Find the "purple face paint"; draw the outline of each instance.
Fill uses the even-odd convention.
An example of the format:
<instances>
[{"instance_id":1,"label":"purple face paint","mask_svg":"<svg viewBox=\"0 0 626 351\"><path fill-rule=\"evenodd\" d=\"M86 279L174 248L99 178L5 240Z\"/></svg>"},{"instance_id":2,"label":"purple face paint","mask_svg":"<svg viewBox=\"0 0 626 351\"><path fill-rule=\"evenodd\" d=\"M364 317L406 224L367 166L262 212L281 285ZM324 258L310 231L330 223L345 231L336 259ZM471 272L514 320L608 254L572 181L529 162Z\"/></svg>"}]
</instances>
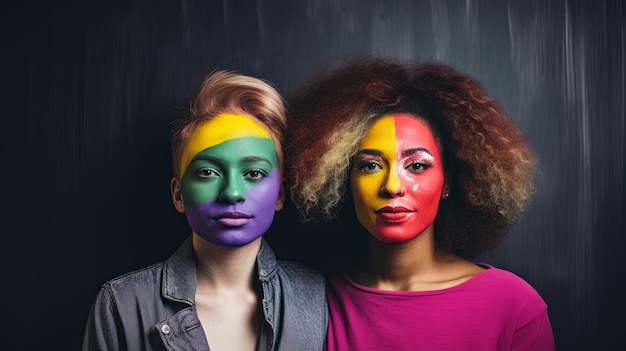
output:
<instances>
[{"instance_id":1,"label":"purple face paint","mask_svg":"<svg viewBox=\"0 0 626 351\"><path fill-rule=\"evenodd\" d=\"M189 224L196 233L207 241L220 246L236 247L246 245L265 233L271 225L273 220L280 187L280 177L278 169L274 168L270 174L261 183L248 189L245 193L245 201L228 202L224 201L209 201L186 209L186 216Z\"/></svg>"},{"instance_id":2,"label":"purple face paint","mask_svg":"<svg viewBox=\"0 0 626 351\"><path fill-rule=\"evenodd\" d=\"M193 231L209 242L216 245L234 247L246 245L265 233L269 228L273 220L280 191L281 181L277 155L271 138L241 137L227 140L203 150L194 156L184 174L181 183L187 220Z\"/></svg>"}]
</instances>

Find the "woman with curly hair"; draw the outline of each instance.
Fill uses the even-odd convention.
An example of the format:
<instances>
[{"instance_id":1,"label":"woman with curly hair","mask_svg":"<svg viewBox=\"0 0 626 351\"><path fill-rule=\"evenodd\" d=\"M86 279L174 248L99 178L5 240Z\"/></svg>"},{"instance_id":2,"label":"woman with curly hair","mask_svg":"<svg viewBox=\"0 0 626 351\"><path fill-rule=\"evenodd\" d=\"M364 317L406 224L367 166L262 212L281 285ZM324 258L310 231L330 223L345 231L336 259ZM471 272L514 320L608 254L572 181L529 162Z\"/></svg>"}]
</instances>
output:
<instances>
[{"instance_id":1,"label":"woman with curly hair","mask_svg":"<svg viewBox=\"0 0 626 351\"><path fill-rule=\"evenodd\" d=\"M513 273L474 260L495 249L503 236L527 208L533 194L537 158L523 133L475 79L446 65L431 63L415 64L385 59L370 58L350 61L316 76L302 87L291 101L288 137L287 174L292 198L304 222L330 222L324 234L340 241L345 237L354 242L352 250L361 251L334 271L328 271L327 293L330 311L326 350L554 350L554 341L546 304L533 287ZM344 225L355 217L361 225ZM359 238L367 238L367 245L359 246Z\"/></svg>"}]
</instances>

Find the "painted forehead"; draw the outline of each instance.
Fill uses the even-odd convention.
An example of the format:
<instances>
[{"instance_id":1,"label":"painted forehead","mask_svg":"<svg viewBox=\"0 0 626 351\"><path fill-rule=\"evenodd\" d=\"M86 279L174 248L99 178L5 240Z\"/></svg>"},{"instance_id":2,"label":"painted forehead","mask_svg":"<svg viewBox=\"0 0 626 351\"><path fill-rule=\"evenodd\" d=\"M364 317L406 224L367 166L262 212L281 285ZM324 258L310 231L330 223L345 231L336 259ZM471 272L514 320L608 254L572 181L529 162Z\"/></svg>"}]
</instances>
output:
<instances>
[{"instance_id":1,"label":"painted forehead","mask_svg":"<svg viewBox=\"0 0 626 351\"><path fill-rule=\"evenodd\" d=\"M386 145L395 148L396 143L400 141L404 143L411 140L431 141L436 145L430 145L438 147L435 136L427 123L419 117L407 114L388 114L382 116L375 120L368 130L367 134L362 143L361 148L368 148L369 146L378 145L382 142Z\"/></svg>"},{"instance_id":2,"label":"painted forehead","mask_svg":"<svg viewBox=\"0 0 626 351\"><path fill-rule=\"evenodd\" d=\"M270 139L268 132L258 123L248 116L235 114L220 114L196 128L191 137L182 154L180 169L183 174L191 161L199 152L228 140L246 137L266 138Z\"/></svg>"},{"instance_id":3,"label":"painted forehead","mask_svg":"<svg viewBox=\"0 0 626 351\"><path fill-rule=\"evenodd\" d=\"M418 140L434 143L437 148L440 148L437 144L435 136L428 123L421 118L407 114L395 114L393 117L396 128L396 137L399 139L407 140L420 138Z\"/></svg>"}]
</instances>

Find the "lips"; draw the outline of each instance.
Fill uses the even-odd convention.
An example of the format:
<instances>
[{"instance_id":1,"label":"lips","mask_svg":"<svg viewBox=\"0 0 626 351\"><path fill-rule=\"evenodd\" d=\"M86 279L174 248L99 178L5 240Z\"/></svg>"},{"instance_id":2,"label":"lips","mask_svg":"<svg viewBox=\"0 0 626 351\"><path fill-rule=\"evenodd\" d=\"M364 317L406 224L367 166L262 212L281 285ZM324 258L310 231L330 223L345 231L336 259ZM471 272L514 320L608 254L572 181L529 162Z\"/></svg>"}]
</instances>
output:
<instances>
[{"instance_id":1,"label":"lips","mask_svg":"<svg viewBox=\"0 0 626 351\"><path fill-rule=\"evenodd\" d=\"M406 220L413 215L414 211L402 206L386 206L375 211L377 217L386 222L391 223L398 223L402 222Z\"/></svg>"},{"instance_id":2,"label":"lips","mask_svg":"<svg viewBox=\"0 0 626 351\"><path fill-rule=\"evenodd\" d=\"M242 226L248 223L252 216L244 213L236 212L228 212L217 215L213 219L221 224L227 226L235 227Z\"/></svg>"}]
</instances>

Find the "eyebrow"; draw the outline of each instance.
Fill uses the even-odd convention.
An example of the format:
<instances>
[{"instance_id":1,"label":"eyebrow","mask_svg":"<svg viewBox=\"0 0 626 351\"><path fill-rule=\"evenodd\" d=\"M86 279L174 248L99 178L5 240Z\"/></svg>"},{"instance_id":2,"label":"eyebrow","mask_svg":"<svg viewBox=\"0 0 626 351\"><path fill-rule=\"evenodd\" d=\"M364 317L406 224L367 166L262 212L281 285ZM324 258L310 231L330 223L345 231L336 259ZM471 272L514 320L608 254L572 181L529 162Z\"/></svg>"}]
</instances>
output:
<instances>
[{"instance_id":1,"label":"eyebrow","mask_svg":"<svg viewBox=\"0 0 626 351\"><path fill-rule=\"evenodd\" d=\"M383 156L383 154L381 151L373 149L362 149L357 152L357 154L363 154L377 156Z\"/></svg>"},{"instance_id":2,"label":"eyebrow","mask_svg":"<svg viewBox=\"0 0 626 351\"><path fill-rule=\"evenodd\" d=\"M248 156L243 159L244 162L264 162L270 165L272 165L271 164L270 160L264 157L260 156Z\"/></svg>"},{"instance_id":3,"label":"eyebrow","mask_svg":"<svg viewBox=\"0 0 626 351\"><path fill-rule=\"evenodd\" d=\"M424 148L410 148L412 149L405 150L403 153L403 157L409 156L418 153L425 153L432 157L434 157L430 151L428 149Z\"/></svg>"},{"instance_id":4,"label":"eyebrow","mask_svg":"<svg viewBox=\"0 0 626 351\"><path fill-rule=\"evenodd\" d=\"M418 153L425 153L432 157L434 157L430 151L428 149L424 148L412 148L404 151L403 150L402 156L405 157ZM357 152L357 154L363 154L377 156L383 156L383 153L381 151L373 149L362 149Z\"/></svg>"},{"instance_id":5,"label":"eyebrow","mask_svg":"<svg viewBox=\"0 0 626 351\"><path fill-rule=\"evenodd\" d=\"M192 162L198 160L204 160L222 165L223 165L223 163L221 159L212 156L204 155L198 155L192 159ZM271 166L272 165L269 159L259 156L248 156L243 158L243 162L249 163L254 162L264 162Z\"/></svg>"}]
</instances>

